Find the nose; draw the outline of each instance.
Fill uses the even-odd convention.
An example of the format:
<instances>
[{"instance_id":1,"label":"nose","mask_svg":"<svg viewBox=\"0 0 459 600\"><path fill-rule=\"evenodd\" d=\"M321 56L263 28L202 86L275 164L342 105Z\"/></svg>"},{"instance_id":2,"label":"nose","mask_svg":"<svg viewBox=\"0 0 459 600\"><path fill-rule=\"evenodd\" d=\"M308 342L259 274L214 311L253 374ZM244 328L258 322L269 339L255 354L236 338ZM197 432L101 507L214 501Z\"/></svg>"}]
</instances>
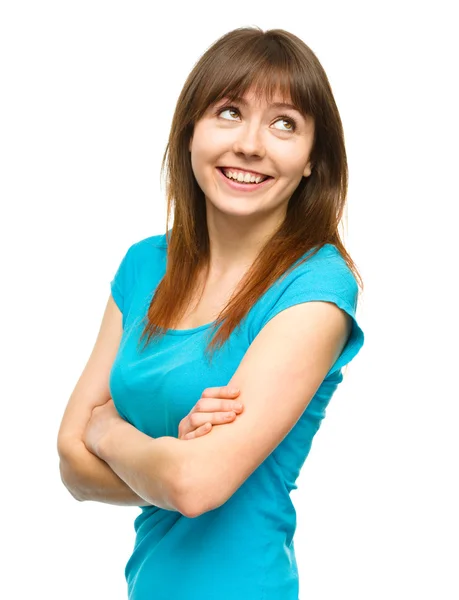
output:
<instances>
[{"instance_id":1,"label":"nose","mask_svg":"<svg viewBox=\"0 0 459 600\"><path fill-rule=\"evenodd\" d=\"M236 138L233 144L233 152L238 155L255 156L263 157L265 154L265 150L261 134L260 126L254 122L251 124L245 124L239 128Z\"/></svg>"}]
</instances>

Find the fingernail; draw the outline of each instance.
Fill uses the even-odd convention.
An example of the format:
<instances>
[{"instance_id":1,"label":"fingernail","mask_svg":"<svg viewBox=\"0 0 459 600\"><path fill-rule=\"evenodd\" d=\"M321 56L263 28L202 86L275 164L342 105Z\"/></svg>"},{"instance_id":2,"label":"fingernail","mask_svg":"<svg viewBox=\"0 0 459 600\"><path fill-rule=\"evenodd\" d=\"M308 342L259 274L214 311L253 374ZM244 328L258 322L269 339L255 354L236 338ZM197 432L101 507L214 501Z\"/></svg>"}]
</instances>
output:
<instances>
[{"instance_id":1,"label":"fingernail","mask_svg":"<svg viewBox=\"0 0 459 600\"><path fill-rule=\"evenodd\" d=\"M236 388L232 388L229 390L231 394L235 394L239 393L240 390Z\"/></svg>"},{"instance_id":2,"label":"fingernail","mask_svg":"<svg viewBox=\"0 0 459 600\"><path fill-rule=\"evenodd\" d=\"M240 403L235 403L235 405L234 405L236 409L242 409L242 404Z\"/></svg>"}]
</instances>

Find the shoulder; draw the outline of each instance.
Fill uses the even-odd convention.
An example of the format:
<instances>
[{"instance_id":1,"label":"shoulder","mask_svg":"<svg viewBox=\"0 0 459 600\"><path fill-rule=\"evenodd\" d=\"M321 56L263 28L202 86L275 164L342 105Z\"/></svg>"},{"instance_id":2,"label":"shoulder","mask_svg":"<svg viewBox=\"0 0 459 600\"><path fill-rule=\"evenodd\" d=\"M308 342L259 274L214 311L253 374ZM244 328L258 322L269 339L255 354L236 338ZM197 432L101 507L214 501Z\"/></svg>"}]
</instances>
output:
<instances>
[{"instance_id":1,"label":"shoulder","mask_svg":"<svg viewBox=\"0 0 459 600\"><path fill-rule=\"evenodd\" d=\"M326 244L320 248L318 252L305 261L298 265L292 272L292 280L298 279L299 283L310 289L317 291L321 289L328 292L332 291L336 294L344 299L348 299L352 298L355 300L359 290L357 281L352 271L337 247L331 244Z\"/></svg>"},{"instance_id":2,"label":"shoulder","mask_svg":"<svg viewBox=\"0 0 459 600\"><path fill-rule=\"evenodd\" d=\"M167 248L166 238L166 234L158 234L141 239L134 242L128 247L125 253L124 260L130 269L138 270L143 265L147 265L156 264L165 260Z\"/></svg>"},{"instance_id":3,"label":"shoulder","mask_svg":"<svg viewBox=\"0 0 459 600\"><path fill-rule=\"evenodd\" d=\"M317 251L314 249L304 254L294 265L291 270L293 276L299 276L308 273L313 273L321 272L322 274L326 273L331 276L348 274L353 277L352 272L337 247L332 244L326 244Z\"/></svg>"},{"instance_id":4,"label":"shoulder","mask_svg":"<svg viewBox=\"0 0 459 600\"><path fill-rule=\"evenodd\" d=\"M160 234L147 237L136 241L130 244L124 251L115 277L120 283L124 281L126 286L132 287L133 284L139 277L160 273L165 269L167 249L166 238L166 234Z\"/></svg>"},{"instance_id":5,"label":"shoulder","mask_svg":"<svg viewBox=\"0 0 459 600\"><path fill-rule=\"evenodd\" d=\"M359 289L354 275L336 246L330 244L326 244L316 251L312 249L297 260L260 298L252 309L249 322L250 326L251 339L254 339L264 326L278 313L294 305L306 302L319 301L332 302L349 314L354 317L356 312Z\"/></svg>"},{"instance_id":6,"label":"shoulder","mask_svg":"<svg viewBox=\"0 0 459 600\"><path fill-rule=\"evenodd\" d=\"M159 250L167 250L166 234L158 234L156 235L150 236L142 239L135 242L129 247L128 252L135 254L139 254L152 252Z\"/></svg>"},{"instance_id":7,"label":"shoulder","mask_svg":"<svg viewBox=\"0 0 459 600\"><path fill-rule=\"evenodd\" d=\"M267 290L266 297L276 299L284 295L302 295L306 299L315 299L323 293L340 296L345 300L354 299L358 294L358 285L354 275L336 246L330 244L326 244L317 251L310 250L301 257Z\"/></svg>"}]
</instances>

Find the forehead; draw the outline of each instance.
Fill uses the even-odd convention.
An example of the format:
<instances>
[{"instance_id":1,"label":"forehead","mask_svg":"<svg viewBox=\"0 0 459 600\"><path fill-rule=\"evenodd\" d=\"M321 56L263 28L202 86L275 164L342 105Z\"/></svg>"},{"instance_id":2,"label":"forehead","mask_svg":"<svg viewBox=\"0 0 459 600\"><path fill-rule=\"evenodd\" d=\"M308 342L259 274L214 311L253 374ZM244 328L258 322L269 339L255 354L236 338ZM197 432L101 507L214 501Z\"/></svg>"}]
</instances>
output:
<instances>
[{"instance_id":1,"label":"forehead","mask_svg":"<svg viewBox=\"0 0 459 600\"><path fill-rule=\"evenodd\" d=\"M260 95L252 92L242 95L230 95L223 98L222 100L236 101L244 106L250 106L250 105L262 107L289 108L296 110L299 110L294 104L290 96L286 96L278 93L273 95L272 97L268 97L265 95Z\"/></svg>"},{"instance_id":2,"label":"forehead","mask_svg":"<svg viewBox=\"0 0 459 600\"><path fill-rule=\"evenodd\" d=\"M279 90L272 91L264 90L250 89L245 92L241 93L237 91L228 92L215 101L214 104L222 104L229 101L232 102L236 102L245 107L272 108L282 108L295 110L301 112L299 107L295 105L289 92L283 92Z\"/></svg>"}]
</instances>

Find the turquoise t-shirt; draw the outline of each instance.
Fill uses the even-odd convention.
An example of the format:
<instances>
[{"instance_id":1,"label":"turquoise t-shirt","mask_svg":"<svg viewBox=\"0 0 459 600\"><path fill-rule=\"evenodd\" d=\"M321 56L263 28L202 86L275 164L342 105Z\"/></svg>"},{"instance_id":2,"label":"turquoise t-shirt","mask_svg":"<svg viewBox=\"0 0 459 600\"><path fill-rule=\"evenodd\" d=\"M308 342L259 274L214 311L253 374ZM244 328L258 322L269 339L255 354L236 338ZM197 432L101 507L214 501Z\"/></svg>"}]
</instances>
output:
<instances>
[{"instance_id":1,"label":"turquoise t-shirt","mask_svg":"<svg viewBox=\"0 0 459 600\"><path fill-rule=\"evenodd\" d=\"M143 327L143 320L157 286L165 274L167 242L165 234L148 237L130 246L111 282L112 295L123 316L123 335L110 375L110 389L114 403L120 415L139 430L152 437L177 436L179 423L191 411L206 387L227 385L238 367L249 346L266 323L279 312L293 305L309 301L332 301L353 318L353 326L348 342L299 420L285 438L224 505L194 518L153 506L139 507L141 512L134 521L135 539L133 551L126 565L125 572L130 600L298 600L299 580L293 539L296 527L296 513L290 495L323 418L329 401L343 377L341 368L352 360L363 345L364 335L356 320L358 287L355 278L335 246L327 244L317 254L271 286L252 308L209 364L204 353L212 323L185 330L168 330L162 338L151 341L143 353L138 343Z\"/></svg>"}]
</instances>

